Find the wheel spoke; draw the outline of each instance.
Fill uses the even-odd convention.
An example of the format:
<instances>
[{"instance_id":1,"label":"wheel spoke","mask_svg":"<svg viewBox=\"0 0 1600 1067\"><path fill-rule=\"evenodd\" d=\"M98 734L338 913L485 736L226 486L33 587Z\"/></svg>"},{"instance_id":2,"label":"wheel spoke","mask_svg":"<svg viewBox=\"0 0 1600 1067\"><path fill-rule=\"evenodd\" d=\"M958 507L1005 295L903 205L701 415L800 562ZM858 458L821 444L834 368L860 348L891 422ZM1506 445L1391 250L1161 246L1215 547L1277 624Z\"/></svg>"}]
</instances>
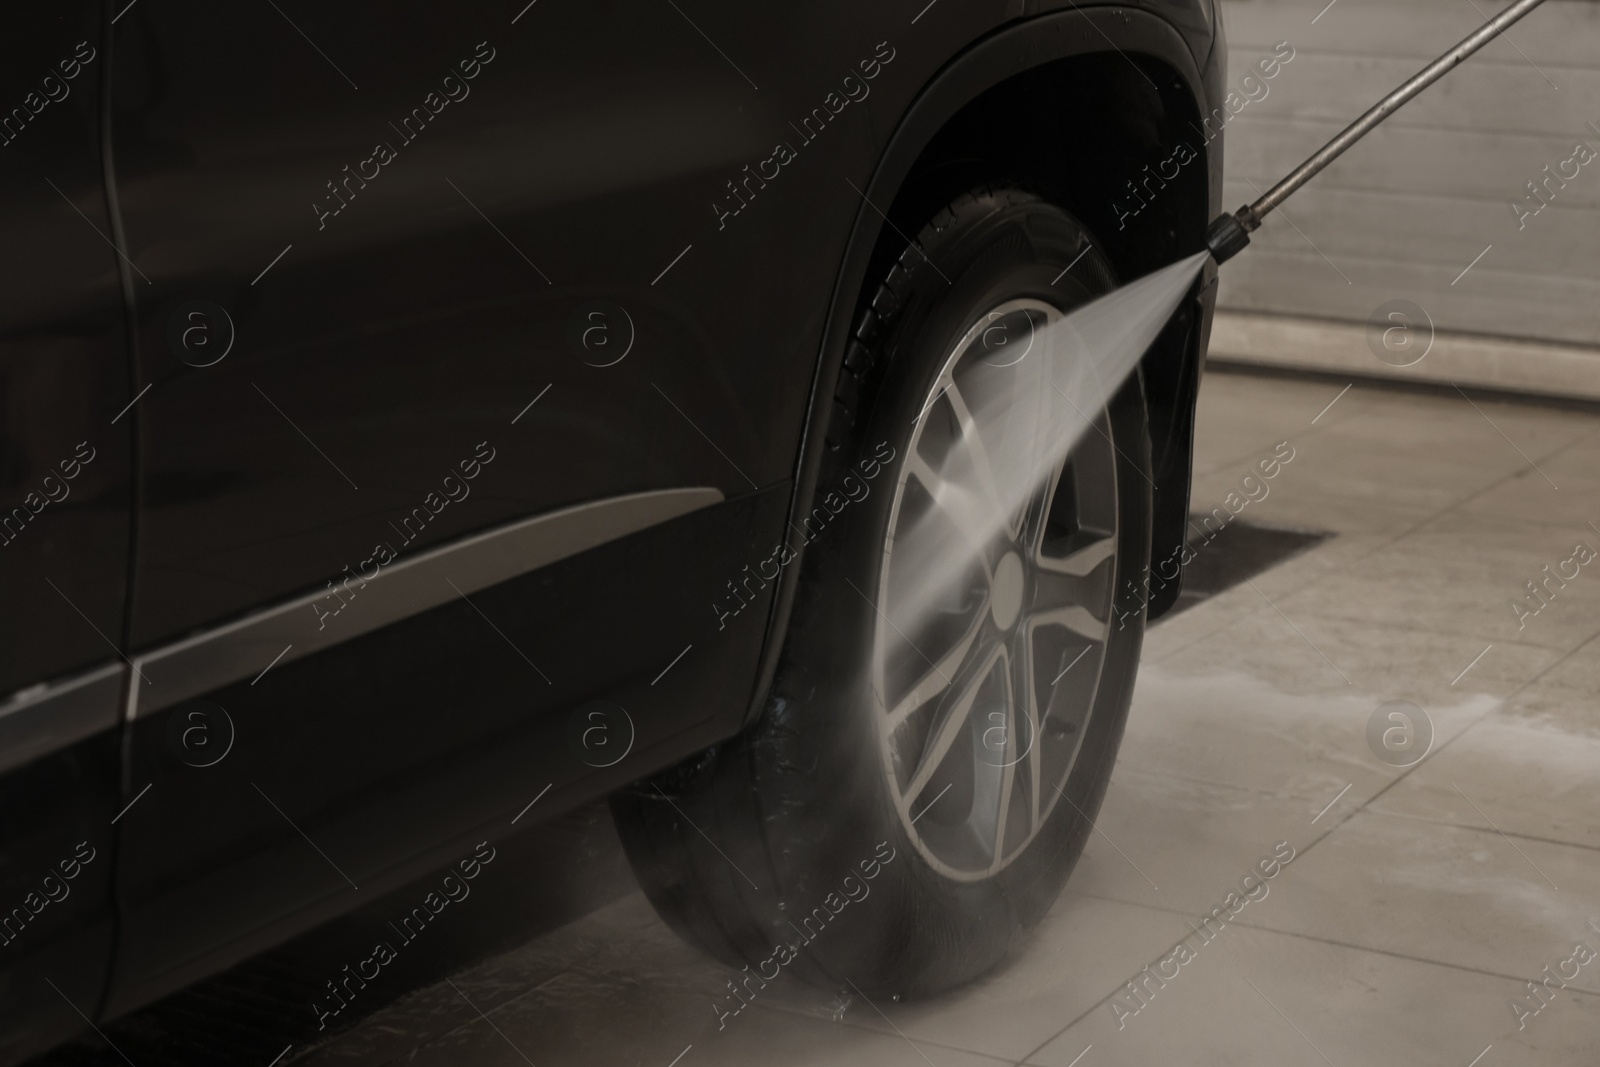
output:
<instances>
[{"instance_id":1,"label":"wheel spoke","mask_svg":"<svg viewBox=\"0 0 1600 1067\"><path fill-rule=\"evenodd\" d=\"M982 683L1005 648L998 644L966 677L958 697L942 709L934 724L918 765L904 794L904 802L908 806L925 788L956 739L966 727L968 718Z\"/></svg>"},{"instance_id":2,"label":"wheel spoke","mask_svg":"<svg viewBox=\"0 0 1600 1067\"><path fill-rule=\"evenodd\" d=\"M1026 718L1027 727L1025 741L1029 745L1025 757L1027 762L1028 818L1027 831L1030 835L1037 830L1041 812L1042 738L1042 716L1038 705L1033 638L1033 628L1031 624L1022 629L1019 659L1023 662L1016 674L1021 689L1020 706Z\"/></svg>"},{"instance_id":3,"label":"wheel spoke","mask_svg":"<svg viewBox=\"0 0 1600 1067\"><path fill-rule=\"evenodd\" d=\"M967 824L976 841L988 854L988 871L999 870L1004 854L1004 837L1014 779L1017 747L1014 678L1014 663L1007 647L1001 644L996 650L997 669L1001 675L1001 711L990 712L988 718L1000 718L1000 725L982 728L977 741L976 759L973 768L973 794ZM997 749L990 744L990 734L997 729L1000 733L1001 743Z\"/></svg>"},{"instance_id":4,"label":"wheel spoke","mask_svg":"<svg viewBox=\"0 0 1600 1067\"><path fill-rule=\"evenodd\" d=\"M1075 605L1086 606L1077 618L1087 629L1074 625L1066 615L1054 620L1085 636L1100 639L1101 629L1096 625L1090 625L1088 619L1108 618L1115 593L1112 587L1116 574L1116 537L1105 536L1062 558L1040 557L1035 577L1034 618L1049 617L1055 610Z\"/></svg>"},{"instance_id":5,"label":"wheel spoke","mask_svg":"<svg viewBox=\"0 0 1600 1067\"><path fill-rule=\"evenodd\" d=\"M1086 577L1106 561L1114 557L1117 545L1115 536L1106 535L1082 547L1063 557L1051 557L1039 554L1036 559L1037 566L1045 570L1075 577Z\"/></svg>"},{"instance_id":6,"label":"wheel spoke","mask_svg":"<svg viewBox=\"0 0 1600 1067\"><path fill-rule=\"evenodd\" d=\"M935 505L954 524L966 546L981 563L987 577L992 581L992 573L986 549L995 532L987 528L981 510L982 504L974 494L934 470L919 453L912 451L907 458L907 472L922 484ZM938 558L938 552L929 553L912 547L912 554L919 569ZM934 566L932 573L942 573L944 569Z\"/></svg>"},{"instance_id":7,"label":"wheel spoke","mask_svg":"<svg viewBox=\"0 0 1600 1067\"><path fill-rule=\"evenodd\" d=\"M990 873L997 871L1003 866L1005 854L1004 846L1011 794L1013 790L1017 763L1014 753L1016 746L1014 732L1011 728L1015 723L1014 701L1008 701L1008 732L1005 763L1000 769L991 853Z\"/></svg>"},{"instance_id":8,"label":"wheel spoke","mask_svg":"<svg viewBox=\"0 0 1600 1067\"><path fill-rule=\"evenodd\" d=\"M1046 626L1060 626L1095 642L1105 641L1109 631L1109 620L1098 619L1086 608L1079 604L1069 604L1035 612L1032 616L1032 625L1036 628Z\"/></svg>"},{"instance_id":9,"label":"wheel spoke","mask_svg":"<svg viewBox=\"0 0 1600 1067\"><path fill-rule=\"evenodd\" d=\"M1004 502L1004 495L973 416L959 387L953 379L944 394L954 414L969 456L974 476L986 497L989 506L995 513L1006 517L1007 532L1015 538L1017 530Z\"/></svg>"},{"instance_id":10,"label":"wheel spoke","mask_svg":"<svg viewBox=\"0 0 1600 1067\"><path fill-rule=\"evenodd\" d=\"M938 660L912 687L888 713L885 725L886 737L891 737L908 717L946 689L961 675L961 670L977 637L982 630L988 615L986 604L974 617L972 624L943 657Z\"/></svg>"},{"instance_id":11,"label":"wheel spoke","mask_svg":"<svg viewBox=\"0 0 1600 1067\"><path fill-rule=\"evenodd\" d=\"M1036 564L1043 564L1042 546L1048 529L1051 506L1065 469L1065 462L1057 465L1039 487L1030 501L1024 514L1024 520L1018 532L1018 543L1026 546Z\"/></svg>"},{"instance_id":12,"label":"wheel spoke","mask_svg":"<svg viewBox=\"0 0 1600 1067\"><path fill-rule=\"evenodd\" d=\"M1032 679L1033 663L1031 632L1019 633L1012 655L1007 655L1006 745L998 788L990 872L998 871L1005 863L1007 830L1018 767L1027 761L1026 795L1027 813L1022 835L1025 841L1036 831L1039 813L1040 724ZM1018 745L1027 746L1019 753Z\"/></svg>"}]
</instances>

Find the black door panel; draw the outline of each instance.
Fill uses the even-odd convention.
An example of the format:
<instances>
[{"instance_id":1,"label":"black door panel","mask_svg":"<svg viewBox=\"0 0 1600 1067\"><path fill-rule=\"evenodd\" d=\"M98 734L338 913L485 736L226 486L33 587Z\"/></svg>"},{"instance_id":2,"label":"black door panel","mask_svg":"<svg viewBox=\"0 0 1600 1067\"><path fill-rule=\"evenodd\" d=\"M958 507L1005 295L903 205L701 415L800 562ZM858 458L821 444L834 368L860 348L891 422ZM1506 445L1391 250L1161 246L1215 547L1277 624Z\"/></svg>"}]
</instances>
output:
<instances>
[{"instance_id":1,"label":"black door panel","mask_svg":"<svg viewBox=\"0 0 1600 1067\"><path fill-rule=\"evenodd\" d=\"M118 814L118 738L108 731L7 773L0 803L0 957L0 1062L9 1063L83 1028L82 1013L93 1015L102 996L112 944L111 892L114 857L112 819Z\"/></svg>"},{"instance_id":2,"label":"black door panel","mask_svg":"<svg viewBox=\"0 0 1600 1067\"><path fill-rule=\"evenodd\" d=\"M140 368L156 385L145 398L148 502L134 642L143 647L320 585L369 552L481 440L503 456L462 506L446 508L413 548L563 505L649 488L714 484L730 496L790 475L796 430L832 269L828 248L810 235L819 220L773 199L719 233L711 205L744 164L766 157L787 125L669 5L592 4L532 10L513 28L502 4L281 6L329 57L329 63L269 5L227 9L191 0L140 3L119 24L115 124L120 198L132 256L154 281L138 293ZM833 159L811 147L817 173L838 187L828 224L837 256L865 152L864 119L854 129L828 130ZM632 351L613 367L587 365L569 335L595 299L622 308ZM179 351L172 326L196 300L216 306L203 352ZM776 297L754 300L745 277L762 249L783 250L759 265ZM211 366L190 365L213 357L231 327L232 351Z\"/></svg>"},{"instance_id":3,"label":"black door panel","mask_svg":"<svg viewBox=\"0 0 1600 1067\"><path fill-rule=\"evenodd\" d=\"M7 297L0 304L0 600L8 609L0 651L0 695L114 659L121 629L127 564L130 414L113 422L131 398L118 256L110 243L100 157L99 90L105 66L95 3L62 3L60 13L13 14L0 50L0 164L0 282Z\"/></svg>"},{"instance_id":4,"label":"black door panel","mask_svg":"<svg viewBox=\"0 0 1600 1067\"><path fill-rule=\"evenodd\" d=\"M787 486L701 510L396 624L218 691L138 719L133 725L133 781L153 784L148 797L124 819L119 888L126 921L112 1009L130 1008L403 883L455 848L508 834L521 809L551 787L529 818L540 818L656 769L730 732L750 697L770 589L755 590L750 612L721 621L712 607L717 590L739 574L726 560L758 560L772 551L762 532L781 520ZM227 753L208 767L191 749L187 762L174 739L190 720L212 730L226 721ZM727 558L699 549L718 544Z\"/></svg>"},{"instance_id":5,"label":"black door panel","mask_svg":"<svg viewBox=\"0 0 1600 1067\"><path fill-rule=\"evenodd\" d=\"M113 1006L135 1004L333 912L521 806L544 785L588 798L735 730L751 696L770 590L719 632L717 605L744 566L771 557L778 541L824 314L874 151L869 113L856 104L795 130L878 45L849 20L714 5L537 5L520 17L487 0L449 5L357 3L324 10L289 2L234 10L187 0L143 0L117 25L116 178L132 257L153 280L138 296L145 488L133 643L138 654L175 640L198 641L233 618L327 588L330 607L381 542L405 558L471 534L565 507L647 490L714 487L728 502L302 658L263 648L257 671L196 697L221 708L236 733L229 756L211 767L186 766L170 740L201 706L153 701L131 728L132 782L156 784L128 821L119 890L126 917ZM637 745L615 768L585 763L570 747L597 699L626 706ZM495 455L457 500L443 481L482 449ZM747 176L783 141L799 151L764 188ZM758 91L721 51L747 59Z\"/></svg>"},{"instance_id":6,"label":"black door panel","mask_svg":"<svg viewBox=\"0 0 1600 1067\"><path fill-rule=\"evenodd\" d=\"M120 656L129 561L131 412L121 264L111 243L101 160L101 86L106 67L100 3L66 0L52 5L15 5L8 10L0 47L0 323L0 932L0 1063L39 1049L82 1027L102 995L111 946L112 822L119 808L117 708L125 684Z\"/></svg>"}]
</instances>

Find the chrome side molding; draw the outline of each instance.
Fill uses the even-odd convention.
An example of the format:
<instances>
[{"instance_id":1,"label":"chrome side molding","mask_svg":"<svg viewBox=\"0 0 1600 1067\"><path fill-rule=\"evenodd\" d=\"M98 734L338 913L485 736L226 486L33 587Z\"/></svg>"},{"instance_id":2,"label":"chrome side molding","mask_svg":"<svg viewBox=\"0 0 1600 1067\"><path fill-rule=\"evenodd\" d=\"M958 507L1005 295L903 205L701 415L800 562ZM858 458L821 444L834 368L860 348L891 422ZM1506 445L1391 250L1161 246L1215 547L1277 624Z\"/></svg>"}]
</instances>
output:
<instances>
[{"instance_id":1,"label":"chrome side molding","mask_svg":"<svg viewBox=\"0 0 1600 1067\"><path fill-rule=\"evenodd\" d=\"M131 720L307 656L472 593L694 511L722 502L723 494L715 488L695 487L648 491L592 501L518 521L380 566L374 574L346 574L328 590L304 596L134 657L125 715Z\"/></svg>"},{"instance_id":2,"label":"chrome side molding","mask_svg":"<svg viewBox=\"0 0 1600 1067\"><path fill-rule=\"evenodd\" d=\"M36 685L14 693L0 705L0 774L117 725L122 700L122 680L127 668L120 662L114 661L59 682Z\"/></svg>"}]
</instances>

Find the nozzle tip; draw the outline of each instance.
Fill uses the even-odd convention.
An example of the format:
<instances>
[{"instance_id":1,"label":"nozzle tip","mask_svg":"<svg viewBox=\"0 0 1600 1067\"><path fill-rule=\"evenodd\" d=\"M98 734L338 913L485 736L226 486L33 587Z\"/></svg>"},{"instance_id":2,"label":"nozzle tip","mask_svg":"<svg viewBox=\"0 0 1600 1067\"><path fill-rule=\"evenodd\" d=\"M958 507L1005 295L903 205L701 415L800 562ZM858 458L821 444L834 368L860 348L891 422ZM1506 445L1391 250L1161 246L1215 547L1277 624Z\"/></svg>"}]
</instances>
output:
<instances>
[{"instance_id":1,"label":"nozzle tip","mask_svg":"<svg viewBox=\"0 0 1600 1067\"><path fill-rule=\"evenodd\" d=\"M1206 240L1206 244L1215 262L1220 265L1233 257L1250 243L1249 234L1237 216L1230 214L1223 214L1213 221L1208 229Z\"/></svg>"}]
</instances>

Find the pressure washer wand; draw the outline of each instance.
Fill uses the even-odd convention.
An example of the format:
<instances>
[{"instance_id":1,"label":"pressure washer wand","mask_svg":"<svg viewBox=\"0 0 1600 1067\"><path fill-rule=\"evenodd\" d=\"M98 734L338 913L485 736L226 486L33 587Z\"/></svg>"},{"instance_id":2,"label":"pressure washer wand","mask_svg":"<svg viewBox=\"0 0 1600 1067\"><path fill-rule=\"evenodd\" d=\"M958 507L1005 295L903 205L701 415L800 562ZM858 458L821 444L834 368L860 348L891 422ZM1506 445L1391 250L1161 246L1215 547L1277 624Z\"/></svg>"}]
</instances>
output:
<instances>
[{"instance_id":1,"label":"pressure washer wand","mask_svg":"<svg viewBox=\"0 0 1600 1067\"><path fill-rule=\"evenodd\" d=\"M1206 244L1218 265L1230 259L1250 243L1249 234L1257 228L1266 215L1407 102L1476 52L1501 32L1540 5L1545 0L1518 0L1509 7L1385 97L1252 204L1246 205L1234 214L1219 216L1208 229Z\"/></svg>"}]
</instances>

